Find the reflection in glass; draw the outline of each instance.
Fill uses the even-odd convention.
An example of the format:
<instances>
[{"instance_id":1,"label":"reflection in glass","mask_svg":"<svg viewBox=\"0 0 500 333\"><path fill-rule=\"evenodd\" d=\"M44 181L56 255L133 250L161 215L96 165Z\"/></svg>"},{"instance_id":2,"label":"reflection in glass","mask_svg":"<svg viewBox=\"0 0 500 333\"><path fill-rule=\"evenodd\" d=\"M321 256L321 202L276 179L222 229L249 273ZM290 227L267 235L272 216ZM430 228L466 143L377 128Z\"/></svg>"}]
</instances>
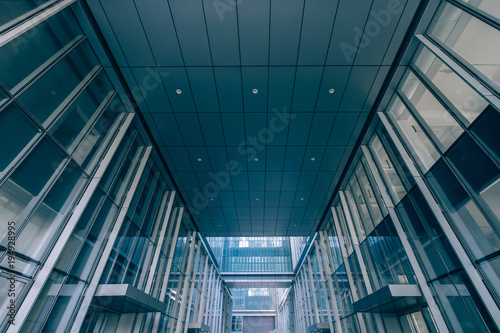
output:
<instances>
[{"instance_id":1,"label":"reflection in glass","mask_svg":"<svg viewBox=\"0 0 500 333\"><path fill-rule=\"evenodd\" d=\"M414 58L413 62L427 77L436 87L456 108L465 118L468 122L464 125L468 125L474 121L481 112L483 112L488 105L486 101L462 79L450 68L445 64L430 51L426 47L422 46L420 50Z\"/></svg>"},{"instance_id":2,"label":"reflection in glass","mask_svg":"<svg viewBox=\"0 0 500 333\"><path fill-rule=\"evenodd\" d=\"M457 122L434 96L420 81L413 72L409 72L407 77L402 85L401 90L412 104L422 119L427 125L435 137L434 140L441 144L445 150L459 137L463 130Z\"/></svg>"},{"instance_id":3,"label":"reflection in glass","mask_svg":"<svg viewBox=\"0 0 500 333\"><path fill-rule=\"evenodd\" d=\"M499 90L500 80L500 59L497 54L500 54L500 32L496 29L449 3L444 2L428 31L431 35L445 44L471 64L471 65L497 85L495 89Z\"/></svg>"},{"instance_id":4,"label":"reflection in glass","mask_svg":"<svg viewBox=\"0 0 500 333\"><path fill-rule=\"evenodd\" d=\"M429 139L415 119L406 108L397 95L394 99L392 104L388 110L388 113L390 117L397 126L400 133L404 138L409 148L411 149L416 160L423 172L427 171L439 157L439 153L434 147Z\"/></svg>"}]
</instances>

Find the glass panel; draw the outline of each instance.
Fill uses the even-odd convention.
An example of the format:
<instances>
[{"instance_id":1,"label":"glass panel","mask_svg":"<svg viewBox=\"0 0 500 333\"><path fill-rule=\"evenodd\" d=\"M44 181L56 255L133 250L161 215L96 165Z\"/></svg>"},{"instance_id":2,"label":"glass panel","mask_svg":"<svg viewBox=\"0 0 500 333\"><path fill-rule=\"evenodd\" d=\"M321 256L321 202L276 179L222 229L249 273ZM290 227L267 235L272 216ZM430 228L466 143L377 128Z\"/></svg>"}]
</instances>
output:
<instances>
[{"instance_id":1,"label":"glass panel","mask_svg":"<svg viewBox=\"0 0 500 333\"><path fill-rule=\"evenodd\" d=\"M51 17L0 48L0 81L8 90L12 90L15 86L23 80L57 52L65 45L74 39L77 35L81 35L81 31L74 16L72 14L70 9L67 9Z\"/></svg>"},{"instance_id":2,"label":"glass panel","mask_svg":"<svg viewBox=\"0 0 500 333\"><path fill-rule=\"evenodd\" d=\"M36 260L41 259L47 250L54 238L58 234L66 219L67 214L70 212L75 200L79 195L80 191L87 181L87 177L77 168L75 164L69 163L65 169L44 199L43 201L33 214L19 236L16 250L21 253Z\"/></svg>"},{"instance_id":3,"label":"glass panel","mask_svg":"<svg viewBox=\"0 0 500 333\"><path fill-rule=\"evenodd\" d=\"M35 125L14 102L0 112L0 172L4 171L6 168L36 134L38 129Z\"/></svg>"},{"instance_id":4,"label":"glass panel","mask_svg":"<svg viewBox=\"0 0 500 333\"><path fill-rule=\"evenodd\" d=\"M477 117L489 104L461 78L457 74L426 48L422 46L420 51L414 59L413 62L429 79L439 90L442 93L446 96L468 121L467 125L473 122Z\"/></svg>"},{"instance_id":5,"label":"glass panel","mask_svg":"<svg viewBox=\"0 0 500 333\"><path fill-rule=\"evenodd\" d=\"M71 154L74 150L92 124L96 111L103 101L105 97L110 90L110 85L104 73L101 73L80 95L58 120L50 130L53 137Z\"/></svg>"},{"instance_id":6,"label":"glass panel","mask_svg":"<svg viewBox=\"0 0 500 333\"><path fill-rule=\"evenodd\" d=\"M401 89L412 104L420 116L430 129L437 139L443 146L445 150L459 137L463 130L455 120L443 106L434 96L421 82L413 72L409 72L408 76L402 85Z\"/></svg>"},{"instance_id":7,"label":"glass panel","mask_svg":"<svg viewBox=\"0 0 500 333\"><path fill-rule=\"evenodd\" d=\"M43 188L60 165L64 157L59 149L47 139L43 139L17 169L0 189L0 198L3 202L0 206L0 216L7 221L17 221L33 198L38 196ZM6 244L6 235L7 228L0 228L0 234L1 244ZM17 228L21 227L23 221L18 221Z\"/></svg>"},{"instance_id":8,"label":"glass panel","mask_svg":"<svg viewBox=\"0 0 500 333\"><path fill-rule=\"evenodd\" d=\"M24 92L18 99L21 104L41 123L44 123L76 87L98 62L86 40L83 43L61 60L52 68Z\"/></svg>"},{"instance_id":9,"label":"glass panel","mask_svg":"<svg viewBox=\"0 0 500 333\"><path fill-rule=\"evenodd\" d=\"M96 161L102 155L99 154L101 146L104 142L117 118L120 111L120 107L112 107L112 105L116 105L113 100L110 105L101 116L93 127L83 139L73 155L73 159L84 168L89 173L91 173Z\"/></svg>"},{"instance_id":10,"label":"glass panel","mask_svg":"<svg viewBox=\"0 0 500 333\"><path fill-rule=\"evenodd\" d=\"M498 5L498 1L496 0L461 0L468 3L472 6L478 8L486 13L491 15L499 19L500 19L500 8Z\"/></svg>"},{"instance_id":11,"label":"glass panel","mask_svg":"<svg viewBox=\"0 0 500 333\"><path fill-rule=\"evenodd\" d=\"M500 256L498 256L493 259L480 263L480 267L483 274L486 278L497 297L497 300L500 295Z\"/></svg>"},{"instance_id":12,"label":"glass panel","mask_svg":"<svg viewBox=\"0 0 500 333\"><path fill-rule=\"evenodd\" d=\"M436 16L429 30L430 34L448 46L467 61L474 67L499 86L500 84L500 77L498 73L500 62L498 55L500 52L500 32L494 28L465 12L450 4L445 2ZM493 88L499 89L498 86Z\"/></svg>"},{"instance_id":13,"label":"glass panel","mask_svg":"<svg viewBox=\"0 0 500 333\"><path fill-rule=\"evenodd\" d=\"M417 162L424 172L430 168L439 157L439 154L414 118L406 108L399 98L396 96L391 107L389 108L388 113L390 117L397 126L400 133L404 138L413 155Z\"/></svg>"},{"instance_id":14,"label":"glass panel","mask_svg":"<svg viewBox=\"0 0 500 333\"><path fill-rule=\"evenodd\" d=\"M24 324L21 329L22 333L38 332L44 323L45 319L51 310L53 303L60 291L64 280L64 276L53 271L50 275L39 295Z\"/></svg>"},{"instance_id":15,"label":"glass panel","mask_svg":"<svg viewBox=\"0 0 500 333\"><path fill-rule=\"evenodd\" d=\"M0 275L0 314L3 322L12 320L15 324L14 325L18 324L18 321L16 319L16 312L19 305L19 296L22 295L22 292L26 285L26 282L19 281L19 277L14 275L1 272ZM14 305L14 309L10 308L12 299L17 303ZM12 290L16 290L13 294Z\"/></svg>"},{"instance_id":16,"label":"glass panel","mask_svg":"<svg viewBox=\"0 0 500 333\"><path fill-rule=\"evenodd\" d=\"M500 244L498 241L498 237L488 222L481 213L477 206L467 193L448 167L443 162L439 162L428 175L427 179L432 187L436 192L437 196L450 215L452 221L461 237L467 244L475 258L480 258L496 250L500 249Z\"/></svg>"},{"instance_id":17,"label":"glass panel","mask_svg":"<svg viewBox=\"0 0 500 333\"><path fill-rule=\"evenodd\" d=\"M499 164L500 162L500 141L498 138L498 130L500 127L500 113L494 108L490 107L480 119L472 126L471 130L482 143L485 149L489 151Z\"/></svg>"},{"instance_id":18,"label":"glass panel","mask_svg":"<svg viewBox=\"0 0 500 333\"><path fill-rule=\"evenodd\" d=\"M465 136L448 154L450 160L463 176L470 185L472 189L484 202L489 209L488 212L491 216L491 220L496 224L497 230L500 230L500 205L497 204L500 202L500 170L484 153L469 136Z\"/></svg>"},{"instance_id":19,"label":"glass panel","mask_svg":"<svg viewBox=\"0 0 500 333\"><path fill-rule=\"evenodd\" d=\"M20 16L29 12L41 5L49 1L50 0L2 0L0 3L0 26L1 26L19 17Z\"/></svg>"},{"instance_id":20,"label":"glass panel","mask_svg":"<svg viewBox=\"0 0 500 333\"><path fill-rule=\"evenodd\" d=\"M78 305L80 297L84 289L85 283L69 277L62 287L61 292L57 298L48 318L41 332L64 332L69 325L71 319L74 311Z\"/></svg>"}]
</instances>

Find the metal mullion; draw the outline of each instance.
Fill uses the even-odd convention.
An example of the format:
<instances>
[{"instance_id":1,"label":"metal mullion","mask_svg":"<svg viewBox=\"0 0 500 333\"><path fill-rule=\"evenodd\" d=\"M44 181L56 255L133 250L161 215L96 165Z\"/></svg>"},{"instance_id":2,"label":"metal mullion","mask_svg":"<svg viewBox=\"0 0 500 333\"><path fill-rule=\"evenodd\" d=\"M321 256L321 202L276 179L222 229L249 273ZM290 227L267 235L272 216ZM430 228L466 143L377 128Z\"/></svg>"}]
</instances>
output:
<instances>
[{"instance_id":1,"label":"metal mullion","mask_svg":"<svg viewBox=\"0 0 500 333\"><path fill-rule=\"evenodd\" d=\"M70 160L67 156L60 163L57 168L49 179L42 188L37 196L33 196L27 206L23 210L23 211L16 220L21 222L20 227L16 228L16 241L19 236L28 222L31 217L36 210L42 203L54 184L55 184L60 175L62 174L66 166L69 164ZM87 185L89 180L87 180L87 183L84 187Z\"/></svg>"},{"instance_id":2,"label":"metal mullion","mask_svg":"<svg viewBox=\"0 0 500 333\"><path fill-rule=\"evenodd\" d=\"M189 288L191 271L193 262L193 257L195 252L197 252L196 245L196 232L192 232L189 237L190 237L189 255L188 256L185 271L185 276L182 281L182 294L180 297L180 301L181 303L178 312L174 312L174 316L178 315L177 316L177 320L176 331L180 333L183 321L184 313L186 309L188 300L187 295L191 288ZM179 288L178 293L181 291ZM188 249L185 250L188 252Z\"/></svg>"},{"instance_id":3,"label":"metal mullion","mask_svg":"<svg viewBox=\"0 0 500 333\"><path fill-rule=\"evenodd\" d=\"M71 216L59 236L48 256L43 267L38 271L36 279L26 295L25 300L18 309L17 316L17 320L21 325L15 327L11 326L8 331L9 333L18 332L20 327L27 317L29 313L54 267L60 255L63 248L70 237L77 223L94 193L101 178L108 166L111 159L119 145L134 116L131 113L120 129L100 166L86 188L78 202L74 207Z\"/></svg>"},{"instance_id":4,"label":"metal mullion","mask_svg":"<svg viewBox=\"0 0 500 333\"><path fill-rule=\"evenodd\" d=\"M311 257L308 257L307 263L308 265L309 270L308 270L310 289L311 287L311 291L313 298L313 304L314 316L317 324L318 323L320 322L319 310L318 305L318 301L316 293L316 289L312 272Z\"/></svg>"},{"instance_id":5,"label":"metal mullion","mask_svg":"<svg viewBox=\"0 0 500 333\"><path fill-rule=\"evenodd\" d=\"M186 242L182 260L180 267L177 267L179 272L178 277L175 299L172 306L172 311L171 313L173 318L176 318L177 321L181 320L177 316L179 307L178 303L181 296L181 289L184 279L184 272L188 259L188 257L191 253L191 247L189 246L191 241L191 236L192 232L188 231L186 239ZM174 329L172 321L171 323L169 331Z\"/></svg>"},{"instance_id":6,"label":"metal mullion","mask_svg":"<svg viewBox=\"0 0 500 333\"><path fill-rule=\"evenodd\" d=\"M187 333L188 329L189 320L190 320L193 295L196 283L196 279L199 259L202 257L201 250L201 240L198 240L198 242L195 256L195 260L193 268L192 279L189 293L189 297L188 297L186 310L185 321L186 325L185 326L184 332Z\"/></svg>"},{"instance_id":7,"label":"metal mullion","mask_svg":"<svg viewBox=\"0 0 500 333\"><path fill-rule=\"evenodd\" d=\"M488 92L486 95L490 95L494 96L495 104L497 108L500 101L498 97L500 94L500 86L476 68L468 61L457 53L452 48L447 45L436 39L431 35L425 34L425 38L429 40L431 44L440 49L448 56L448 59L452 59L452 62L458 63L459 72L455 72L460 76L463 77L463 72L467 72L467 74L474 76L481 85L481 89L477 90L483 93ZM419 34L415 36L419 39Z\"/></svg>"},{"instance_id":8,"label":"metal mullion","mask_svg":"<svg viewBox=\"0 0 500 333\"><path fill-rule=\"evenodd\" d=\"M358 187L361 194L361 196L364 201L370 220L371 221L364 221L364 214L362 215L360 214L360 218L362 225L365 230L365 237L361 242L368 237L368 236L376 227L375 228L374 218L374 214L371 209L369 202L367 199L360 181L359 180L355 170L354 170L351 176L350 180L354 180ZM357 199L353 194L353 199L355 203L359 213L362 213L362 211L361 204L357 202L359 201ZM371 224L373 228L370 232L367 232L366 227L365 228L366 223L371 223ZM362 161L358 160L358 165L360 165ZM351 187L350 185L351 189L353 189L352 185ZM354 190L352 192L354 195Z\"/></svg>"},{"instance_id":9,"label":"metal mullion","mask_svg":"<svg viewBox=\"0 0 500 333\"><path fill-rule=\"evenodd\" d=\"M462 129L466 129L470 124L470 122L440 90L427 76L426 74L421 71L418 67L413 64L410 64L410 68L413 73L427 89L441 104L457 122L462 128Z\"/></svg>"},{"instance_id":10,"label":"metal mullion","mask_svg":"<svg viewBox=\"0 0 500 333\"><path fill-rule=\"evenodd\" d=\"M367 274L365 264L364 266L364 261L362 257L358 239L356 235L352 218L349 211L347 210L348 204L343 191L339 191L339 194L344 211L345 218L347 225L348 229L349 229L353 239L353 245L363 278L365 281L365 287L368 295L373 292L370 280Z\"/></svg>"},{"instance_id":11,"label":"metal mullion","mask_svg":"<svg viewBox=\"0 0 500 333\"><path fill-rule=\"evenodd\" d=\"M442 155L447 149L426 122L412 103L407 97L401 89L397 89L396 94L400 99L403 104L408 111L413 117L429 140L436 150ZM459 139L457 138L455 141Z\"/></svg>"},{"instance_id":12,"label":"metal mullion","mask_svg":"<svg viewBox=\"0 0 500 333\"><path fill-rule=\"evenodd\" d=\"M87 120L85 125L73 142L65 151L71 152L72 157L75 153L77 148L81 143L83 139L88 133L93 126L95 125L97 121L104 112L115 95L117 93L114 91L110 91L107 95L103 100L91 117Z\"/></svg>"},{"instance_id":13,"label":"metal mullion","mask_svg":"<svg viewBox=\"0 0 500 333\"><path fill-rule=\"evenodd\" d=\"M323 262L325 270L326 276L324 277L327 282L331 301L332 303L334 323L335 322L336 331L340 333L342 330L340 323L340 319L338 306L332 279L332 270L329 261L328 256L328 252L327 248L330 246L327 242L328 238L325 237L324 231L320 231L319 234L320 235L321 253L323 258ZM332 333L335 332L333 325L333 321L330 329ZM330 320L331 318L331 314L329 314Z\"/></svg>"},{"instance_id":14,"label":"metal mullion","mask_svg":"<svg viewBox=\"0 0 500 333\"><path fill-rule=\"evenodd\" d=\"M311 300L309 287L307 281L307 277L305 271L307 269L304 265L301 271L301 282L304 294L304 301L306 309L306 314L309 323L308 326L310 326L314 324L314 315L311 303Z\"/></svg>"},{"instance_id":15,"label":"metal mullion","mask_svg":"<svg viewBox=\"0 0 500 333\"><path fill-rule=\"evenodd\" d=\"M6 23L0 26L0 32L3 32L13 28L19 24L40 12L44 11L47 8L59 2L59 0L52 0L37 7L29 11L22 15L17 17Z\"/></svg>"},{"instance_id":16,"label":"metal mullion","mask_svg":"<svg viewBox=\"0 0 500 333\"><path fill-rule=\"evenodd\" d=\"M375 213L371 204L370 200L368 200L367 196L366 189L362 184L362 183L357 174L354 170L353 175L356 180L362 196L364 201L367 208L368 214L370 217L373 228L366 236L366 237L375 229L378 224L376 226L376 223L380 223L380 221L376 222L374 217ZM355 169L358 169L364 172L364 167L363 167L361 159L359 159L358 163L358 167ZM369 179L367 175L366 177L369 185L373 192L373 188L372 184L369 183ZM380 206L374 192L373 196L377 205ZM380 207L378 208L381 214L383 220L383 215L382 211ZM365 174L366 176L366 171Z\"/></svg>"},{"instance_id":17,"label":"metal mullion","mask_svg":"<svg viewBox=\"0 0 500 333\"><path fill-rule=\"evenodd\" d=\"M152 269L149 273L146 281L145 292L148 294L150 294L153 285L153 281L155 274L158 269L158 263L160 259L161 250L167 229L168 221L170 220L174 198L175 198L175 191L170 192L165 192L163 202L159 209L164 212L158 216L158 224L163 219L162 227L159 235L157 240L155 236L156 247L155 251L153 255L153 260L151 265ZM158 272L157 274L158 278L161 272ZM165 210L165 205L167 206L166 211Z\"/></svg>"},{"instance_id":18,"label":"metal mullion","mask_svg":"<svg viewBox=\"0 0 500 333\"><path fill-rule=\"evenodd\" d=\"M209 256L205 255L204 265L203 270L203 280L201 276L199 277L198 292L197 303L195 309L195 311L193 317L196 322L201 322L200 317L200 313L202 317L202 315L203 301L205 297L206 278L207 278L209 263Z\"/></svg>"},{"instance_id":19,"label":"metal mullion","mask_svg":"<svg viewBox=\"0 0 500 333\"><path fill-rule=\"evenodd\" d=\"M112 249L117 238L122 225L126 217L126 213L129 207L130 202L134 195L139 181L144 171L144 169L151 155L152 147L148 146L142 154L140 161L138 162L138 166L134 168L135 172L134 176L131 180L131 183L124 201L116 219L114 225L110 231L106 244L102 253L98 264L95 270L92 278L84 294L82 302L72 326L71 331L79 331L81 327L98 285Z\"/></svg>"},{"instance_id":20,"label":"metal mullion","mask_svg":"<svg viewBox=\"0 0 500 333\"><path fill-rule=\"evenodd\" d=\"M63 0L57 4L35 15L29 19L13 28L6 31L0 34L0 47L1 47L15 38L21 35L25 32L29 30L47 19L61 11L68 6L77 1L75 0Z\"/></svg>"},{"instance_id":21,"label":"metal mullion","mask_svg":"<svg viewBox=\"0 0 500 333\"><path fill-rule=\"evenodd\" d=\"M458 180L464 188L466 192L469 196L471 201L473 201L478 209L489 223L492 228L496 233L499 238L500 236L500 231L497 226L500 225L500 221L498 218L485 201L480 195L476 194L474 190L465 178L453 164L446 155L443 159L444 163L448 166L450 170ZM425 181L427 181L424 176ZM444 209L447 211L449 209ZM453 219L450 217L451 221ZM494 163L498 167L499 166Z\"/></svg>"},{"instance_id":22,"label":"metal mullion","mask_svg":"<svg viewBox=\"0 0 500 333\"><path fill-rule=\"evenodd\" d=\"M491 26L496 29L500 30L500 19L499 19L477 7L475 7L463 1L451 0L445 0L454 5L465 12L485 23Z\"/></svg>"},{"instance_id":23,"label":"metal mullion","mask_svg":"<svg viewBox=\"0 0 500 333\"><path fill-rule=\"evenodd\" d=\"M415 165L411 161L408 154L404 149L403 145L399 142L395 133L384 114L378 113L390 136L415 179L417 185L428 204L443 232L449 241L451 246L455 251L466 272L479 295L482 299L486 308L497 326L500 327L500 310L488 289L481 275L473 263L440 207L424 179L420 175Z\"/></svg>"},{"instance_id":24,"label":"metal mullion","mask_svg":"<svg viewBox=\"0 0 500 333\"><path fill-rule=\"evenodd\" d=\"M48 59L27 76L23 80L17 84L11 89L9 91L12 95L12 97L16 99L29 89L32 86L43 76L52 69L66 57L70 53L83 43L87 38L83 35L78 35L65 45Z\"/></svg>"},{"instance_id":25,"label":"metal mullion","mask_svg":"<svg viewBox=\"0 0 500 333\"><path fill-rule=\"evenodd\" d=\"M152 201L156 188L160 185L158 181L159 177L160 179L160 174L159 169L153 177L152 182L153 186L151 186L148 193L143 207L146 208L141 215L137 217L137 221L139 230L142 230L143 224L146 223L145 219L145 215L147 212ZM152 171L153 167L152 164L148 171L148 173ZM134 220L136 214L132 214L135 215L131 218ZM144 186L143 189L141 191L141 196L144 189ZM134 208L134 211L137 206L137 204ZM146 183L145 181L144 185L145 187Z\"/></svg>"},{"instance_id":26,"label":"metal mullion","mask_svg":"<svg viewBox=\"0 0 500 333\"><path fill-rule=\"evenodd\" d=\"M379 188L372 175L370 170L367 170L367 167L363 161L361 161L361 165L364 172L367 178L367 180L372 190L374 198L375 198L380 211L382 216L382 221L388 214L387 207L382 199L382 197L375 194L374 188L376 187L377 188L379 193L383 190ZM376 226L374 222L374 227L376 228L381 221L378 221ZM383 208L385 208L385 214ZM398 176L400 179L399 175Z\"/></svg>"},{"instance_id":27,"label":"metal mullion","mask_svg":"<svg viewBox=\"0 0 500 333\"><path fill-rule=\"evenodd\" d=\"M450 52L446 49L444 52L440 43L438 47L436 42L427 36L419 34L414 36L428 49L437 57L450 68L470 86L474 90L478 93L491 105L500 110L500 99L496 97L492 91L486 85L465 69L463 64L459 64L454 58L447 53L445 51Z\"/></svg>"},{"instance_id":28,"label":"metal mullion","mask_svg":"<svg viewBox=\"0 0 500 333\"><path fill-rule=\"evenodd\" d=\"M334 332L333 320L330 305L330 301L333 298L329 295L334 290L328 290L326 286L326 280L321 259L322 254L325 260L326 259L322 249L320 249L319 241L317 239L315 242L316 250L318 254L318 268L320 276L321 284L323 291L325 299L325 305L327 313L328 323L330 327L331 332ZM322 263L325 265L326 267L326 263ZM320 241L323 242L323 240Z\"/></svg>"},{"instance_id":29,"label":"metal mullion","mask_svg":"<svg viewBox=\"0 0 500 333\"><path fill-rule=\"evenodd\" d=\"M100 146L95 153L93 160L87 165L86 170L95 170L95 167L101 163L101 159L99 157L103 155L108 150L109 144L113 139L118 131L120 125L125 117L127 117L128 113L122 112L117 115L117 117L110 128L107 134L103 140Z\"/></svg>"},{"instance_id":30,"label":"metal mullion","mask_svg":"<svg viewBox=\"0 0 500 333\"><path fill-rule=\"evenodd\" d=\"M93 82L94 78L98 76L102 69L102 65L96 65L83 79L61 103L43 123L42 125L49 133L57 122L62 116L70 107L89 85Z\"/></svg>"}]
</instances>

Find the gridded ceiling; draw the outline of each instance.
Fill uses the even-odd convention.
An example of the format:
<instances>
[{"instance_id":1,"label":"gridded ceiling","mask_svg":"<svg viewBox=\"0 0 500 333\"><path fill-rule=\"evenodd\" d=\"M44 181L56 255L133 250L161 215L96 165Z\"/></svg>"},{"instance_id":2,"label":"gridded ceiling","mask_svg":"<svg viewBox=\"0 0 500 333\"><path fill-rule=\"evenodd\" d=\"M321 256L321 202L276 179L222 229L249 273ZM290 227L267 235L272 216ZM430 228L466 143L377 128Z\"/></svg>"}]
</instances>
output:
<instances>
[{"instance_id":1,"label":"gridded ceiling","mask_svg":"<svg viewBox=\"0 0 500 333\"><path fill-rule=\"evenodd\" d=\"M87 0L107 42L166 161L200 231L206 236L309 236L315 231L376 97L393 61L419 1L392 0L130 0Z\"/></svg>"}]
</instances>

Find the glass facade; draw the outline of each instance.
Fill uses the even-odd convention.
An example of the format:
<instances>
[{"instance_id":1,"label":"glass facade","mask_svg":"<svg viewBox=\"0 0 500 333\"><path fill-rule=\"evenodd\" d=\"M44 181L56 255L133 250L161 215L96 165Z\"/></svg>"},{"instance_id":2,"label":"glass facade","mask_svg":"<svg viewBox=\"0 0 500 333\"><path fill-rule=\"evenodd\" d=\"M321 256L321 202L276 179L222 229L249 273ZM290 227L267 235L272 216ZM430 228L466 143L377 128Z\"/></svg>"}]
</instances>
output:
<instances>
[{"instance_id":1,"label":"glass facade","mask_svg":"<svg viewBox=\"0 0 500 333\"><path fill-rule=\"evenodd\" d=\"M190 323L204 323L214 332L230 331L232 304L230 292L221 280L218 269L199 235L186 220L183 204L173 189L172 184L141 123L135 115L127 96L118 92L124 88L101 62L109 63L98 44L90 42L84 30L88 25L80 4L61 6L62 1L5 1L0 4L0 33L24 23L31 26L18 34L0 35L0 213L1 219L0 238L1 332L93 332L128 328L137 331L184 331ZM129 292L119 296L120 285ZM106 297L106 286L115 292Z\"/></svg>"},{"instance_id":2,"label":"glass facade","mask_svg":"<svg viewBox=\"0 0 500 333\"><path fill-rule=\"evenodd\" d=\"M292 272L292 261L291 242L290 237L236 237L214 238L210 237L208 241L220 265L222 272Z\"/></svg>"},{"instance_id":3,"label":"glass facade","mask_svg":"<svg viewBox=\"0 0 500 333\"><path fill-rule=\"evenodd\" d=\"M149 128L123 75L100 35L85 3L69 0L0 1L0 332L191 332L194 328L213 333L245 332L260 327L273 327L275 333L306 333L322 326L331 332L498 332L500 328L500 136L500 6L496 0L434 0L422 2L420 24L407 41L409 45L377 100L369 121L334 191L322 191L331 208L307 219L309 224L294 235L319 225L308 237L279 237L280 230L297 225L262 225L262 230L272 230L273 237L211 237L207 239L199 232L174 180L179 170L172 175L151 133L170 130ZM227 287L230 274L244 278L252 287ZM289 218L297 221L306 214L298 203ZM231 208L251 197L241 189L242 197L229 199ZM224 226L245 233L246 224ZM151 90L147 102L153 105L159 97ZM223 215L212 207L200 214ZM274 274L286 277L281 281L265 279ZM298 201L306 201L313 195L297 194ZM259 205L274 198L254 197ZM266 286L280 282L287 288ZM187 96L178 88L175 97ZM219 180L233 175L218 174Z\"/></svg>"}]
</instances>

